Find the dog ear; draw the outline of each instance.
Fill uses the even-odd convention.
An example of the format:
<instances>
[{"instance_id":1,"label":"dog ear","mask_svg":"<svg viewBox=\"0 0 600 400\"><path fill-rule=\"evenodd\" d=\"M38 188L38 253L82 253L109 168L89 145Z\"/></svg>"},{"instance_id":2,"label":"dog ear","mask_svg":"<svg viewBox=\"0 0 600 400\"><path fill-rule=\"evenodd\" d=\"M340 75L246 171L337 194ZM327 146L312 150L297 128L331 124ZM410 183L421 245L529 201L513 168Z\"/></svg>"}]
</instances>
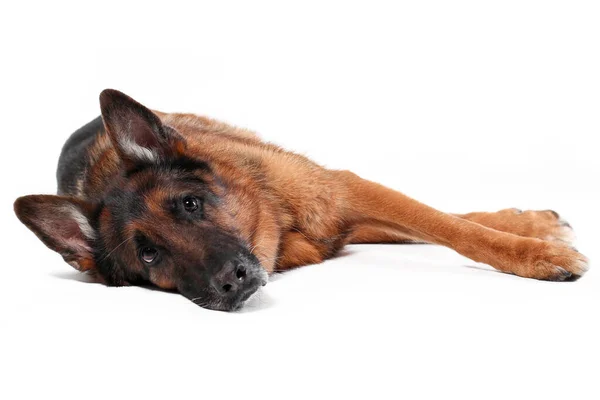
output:
<instances>
[{"instance_id":1,"label":"dog ear","mask_svg":"<svg viewBox=\"0 0 600 400\"><path fill-rule=\"evenodd\" d=\"M62 255L65 261L81 272L95 269L93 253L93 246L96 235L95 229L91 226L88 216L91 212L91 206L83 202L67 197L48 195L31 195L18 198L14 204L14 209L19 220L35 233L46 246Z\"/></svg>"},{"instance_id":2,"label":"dog ear","mask_svg":"<svg viewBox=\"0 0 600 400\"><path fill-rule=\"evenodd\" d=\"M100 93L101 112L105 128L121 158L129 168L139 164L156 163L175 156L182 147L184 140L179 134L172 129L163 125L159 117L150 110L130 97L116 90L106 89Z\"/></svg>"}]
</instances>

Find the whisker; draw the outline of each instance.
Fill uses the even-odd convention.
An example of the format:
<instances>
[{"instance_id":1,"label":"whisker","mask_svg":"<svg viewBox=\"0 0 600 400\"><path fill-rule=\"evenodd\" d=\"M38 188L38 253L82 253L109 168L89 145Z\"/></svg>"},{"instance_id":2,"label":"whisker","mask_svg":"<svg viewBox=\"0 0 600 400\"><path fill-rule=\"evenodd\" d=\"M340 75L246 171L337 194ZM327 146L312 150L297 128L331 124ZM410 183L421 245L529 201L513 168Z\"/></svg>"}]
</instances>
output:
<instances>
[{"instance_id":1,"label":"whisker","mask_svg":"<svg viewBox=\"0 0 600 400\"><path fill-rule=\"evenodd\" d=\"M130 236L132 237L127 238L114 248L99 260L99 262L103 261L107 258L115 251L120 247L130 240L134 239L135 235Z\"/></svg>"},{"instance_id":2,"label":"whisker","mask_svg":"<svg viewBox=\"0 0 600 400\"><path fill-rule=\"evenodd\" d=\"M249 241L252 241L254 238L254 236L258 230L259 226L260 225L257 225L249 236Z\"/></svg>"},{"instance_id":3,"label":"whisker","mask_svg":"<svg viewBox=\"0 0 600 400\"><path fill-rule=\"evenodd\" d=\"M279 259L282 257L280 256L274 256L276 257L267 258L260 260L261 262L261 264L273 261L274 266L277 266L279 263Z\"/></svg>"},{"instance_id":4,"label":"whisker","mask_svg":"<svg viewBox=\"0 0 600 400\"><path fill-rule=\"evenodd\" d=\"M259 242L255 245L248 251L251 253L253 253L254 250L259 247L262 243L262 242L263 241Z\"/></svg>"}]
</instances>

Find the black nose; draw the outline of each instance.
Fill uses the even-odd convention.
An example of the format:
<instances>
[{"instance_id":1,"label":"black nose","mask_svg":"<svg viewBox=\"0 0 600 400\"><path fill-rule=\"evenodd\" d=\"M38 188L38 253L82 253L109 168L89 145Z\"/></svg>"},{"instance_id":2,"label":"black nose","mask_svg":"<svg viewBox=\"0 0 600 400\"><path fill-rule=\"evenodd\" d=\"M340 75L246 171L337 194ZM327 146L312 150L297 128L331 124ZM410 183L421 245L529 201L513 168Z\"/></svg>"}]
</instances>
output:
<instances>
[{"instance_id":1,"label":"black nose","mask_svg":"<svg viewBox=\"0 0 600 400\"><path fill-rule=\"evenodd\" d=\"M247 270L243 265L237 264L232 261L227 261L223 266L220 271L213 276L211 280L211 284L213 287L220 295L227 296L236 294L242 288L247 277Z\"/></svg>"}]
</instances>

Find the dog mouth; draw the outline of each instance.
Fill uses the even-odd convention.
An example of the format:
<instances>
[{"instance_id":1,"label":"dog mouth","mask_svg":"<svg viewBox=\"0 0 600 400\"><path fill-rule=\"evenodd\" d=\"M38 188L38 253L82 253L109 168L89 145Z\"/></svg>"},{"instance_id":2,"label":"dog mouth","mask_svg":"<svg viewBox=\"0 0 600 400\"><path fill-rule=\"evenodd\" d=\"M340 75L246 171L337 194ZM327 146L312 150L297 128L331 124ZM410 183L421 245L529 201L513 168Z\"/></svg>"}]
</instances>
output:
<instances>
[{"instance_id":1,"label":"dog mouth","mask_svg":"<svg viewBox=\"0 0 600 400\"><path fill-rule=\"evenodd\" d=\"M268 273L260 266L257 270L253 271L251 278L246 280L243 287L235 293L218 293L214 291L209 292L202 296L189 298L193 303L203 308L218 311L226 311L228 312L241 310L246 302L264 286L268 283Z\"/></svg>"},{"instance_id":2,"label":"dog mouth","mask_svg":"<svg viewBox=\"0 0 600 400\"><path fill-rule=\"evenodd\" d=\"M226 311L238 311L244 308L245 304L254 296L259 294L261 290L261 287L260 287L253 291L252 291L245 295L243 297L239 302L230 309L228 310L223 310ZM266 285L266 283L262 285L262 286Z\"/></svg>"},{"instance_id":3,"label":"dog mouth","mask_svg":"<svg viewBox=\"0 0 600 400\"><path fill-rule=\"evenodd\" d=\"M193 303L203 308L216 311L223 311L227 312L238 311L242 309L247 301L255 294L260 291L260 286L252 290L249 290L242 294L238 299L232 300L226 300L219 298L213 299L208 301L198 298L190 299Z\"/></svg>"}]
</instances>

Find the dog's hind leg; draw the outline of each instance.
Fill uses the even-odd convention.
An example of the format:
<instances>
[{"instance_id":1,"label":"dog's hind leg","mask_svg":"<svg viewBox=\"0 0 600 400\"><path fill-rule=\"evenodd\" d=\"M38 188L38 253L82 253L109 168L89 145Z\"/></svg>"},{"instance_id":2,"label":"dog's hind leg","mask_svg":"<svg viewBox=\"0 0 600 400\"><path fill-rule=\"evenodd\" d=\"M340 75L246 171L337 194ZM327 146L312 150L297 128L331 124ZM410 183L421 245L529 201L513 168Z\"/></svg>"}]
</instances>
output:
<instances>
[{"instance_id":1,"label":"dog's hind leg","mask_svg":"<svg viewBox=\"0 0 600 400\"><path fill-rule=\"evenodd\" d=\"M587 259L575 250L562 242L541 240L537 238L519 236L514 234L493 229L461 217L441 212L384 186L363 179L347 171L338 171L336 177L345 196L343 207L344 221L352 227L375 224L388 227L412 239L446 246L471 259L488 264L499 270L525 277L549 280L566 280L581 276L587 270Z\"/></svg>"}]
</instances>

